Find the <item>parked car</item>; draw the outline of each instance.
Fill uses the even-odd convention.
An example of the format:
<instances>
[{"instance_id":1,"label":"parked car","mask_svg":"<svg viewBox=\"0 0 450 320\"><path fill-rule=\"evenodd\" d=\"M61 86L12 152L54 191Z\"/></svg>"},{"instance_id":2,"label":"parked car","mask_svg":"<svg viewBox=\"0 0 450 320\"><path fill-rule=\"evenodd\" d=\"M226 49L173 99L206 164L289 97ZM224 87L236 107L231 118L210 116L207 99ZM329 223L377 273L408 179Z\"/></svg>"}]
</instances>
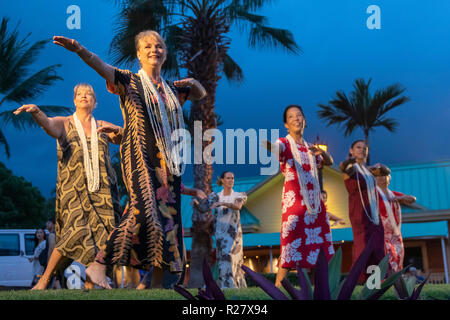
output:
<instances>
[{"instance_id":1,"label":"parked car","mask_svg":"<svg viewBox=\"0 0 450 320\"><path fill-rule=\"evenodd\" d=\"M28 259L33 256L35 245L34 241L35 229L0 229L0 287L30 287L33 279L32 266ZM85 271L84 266L74 261L64 272L66 277L67 287L77 289L84 287Z\"/></svg>"}]
</instances>

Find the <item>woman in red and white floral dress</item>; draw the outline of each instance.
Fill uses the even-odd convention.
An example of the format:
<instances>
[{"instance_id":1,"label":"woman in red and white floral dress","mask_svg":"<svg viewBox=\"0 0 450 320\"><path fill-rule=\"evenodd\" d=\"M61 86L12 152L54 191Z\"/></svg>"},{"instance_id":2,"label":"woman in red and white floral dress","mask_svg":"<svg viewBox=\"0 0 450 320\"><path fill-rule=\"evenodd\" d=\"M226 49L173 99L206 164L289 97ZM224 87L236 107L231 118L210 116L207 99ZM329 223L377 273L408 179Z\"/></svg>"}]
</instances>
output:
<instances>
[{"instance_id":1,"label":"woman in red and white floral dress","mask_svg":"<svg viewBox=\"0 0 450 320\"><path fill-rule=\"evenodd\" d=\"M389 255L389 262L391 269L395 272L400 271L403 267L404 251L403 242L401 234L401 204L410 204L416 201L416 197L393 191L388 188L390 183L391 178L390 174L391 170L386 166L382 164L376 164L369 169L376 178L379 203L379 210L381 219L384 229L384 235L385 253Z\"/></svg>"},{"instance_id":2,"label":"woman in red and white floral dress","mask_svg":"<svg viewBox=\"0 0 450 320\"><path fill-rule=\"evenodd\" d=\"M280 167L285 179L282 196L282 222L280 239L281 245L281 252L278 262L279 269L276 280L276 286L280 287L283 279L289 270L298 267L314 269L321 247L329 261L334 253L331 237L331 231L327 219L325 206L321 198L321 192L318 177L318 167L322 165L332 165L333 161L329 154L316 146L310 145L303 140L303 133L306 122L301 106L291 105L285 109L283 116L284 124L290 133L284 138L280 138L275 145L268 143L268 149L276 154L279 154Z\"/></svg>"}]
</instances>

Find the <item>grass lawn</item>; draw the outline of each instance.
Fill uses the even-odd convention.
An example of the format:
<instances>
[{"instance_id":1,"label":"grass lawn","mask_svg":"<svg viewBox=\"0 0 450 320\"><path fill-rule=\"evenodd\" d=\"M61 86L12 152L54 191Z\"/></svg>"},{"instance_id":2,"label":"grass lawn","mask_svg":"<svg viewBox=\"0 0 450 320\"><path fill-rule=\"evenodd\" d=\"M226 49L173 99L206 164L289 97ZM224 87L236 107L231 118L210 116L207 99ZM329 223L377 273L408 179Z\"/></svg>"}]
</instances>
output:
<instances>
[{"instance_id":1,"label":"grass lawn","mask_svg":"<svg viewBox=\"0 0 450 320\"><path fill-rule=\"evenodd\" d=\"M124 289L102 290L101 289L88 291L78 290L54 290L40 291L18 290L0 291L0 300L184 300L186 299L173 290L154 289L139 291L132 289ZM262 300L271 299L262 289L255 287L251 287L246 289L228 289L224 290L226 298L230 300ZM434 300L432 299L446 300L450 300L450 285L441 284L436 285L431 284L424 287L419 299ZM393 287L381 297L381 300L395 300L395 293ZM357 298L357 293L363 288L359 286L354 290L353 299ZM189 291L196 296L197 291L196 288Z\"/></svg>"}]
</instances>

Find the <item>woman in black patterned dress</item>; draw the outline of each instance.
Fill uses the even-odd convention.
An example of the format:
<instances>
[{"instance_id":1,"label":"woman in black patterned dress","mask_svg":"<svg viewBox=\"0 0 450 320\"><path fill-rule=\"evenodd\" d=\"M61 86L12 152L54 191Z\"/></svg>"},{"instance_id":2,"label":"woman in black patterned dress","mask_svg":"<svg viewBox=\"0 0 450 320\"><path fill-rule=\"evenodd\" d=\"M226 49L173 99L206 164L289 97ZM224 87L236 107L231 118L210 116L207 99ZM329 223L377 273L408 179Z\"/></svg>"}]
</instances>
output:
<instances>
[{"instance_id":1,"label":"woman in black patterned dress","mask_svg":"<svg viewBox=\"0 0 450 320\"><path fill-rule=\"evenodd\" d=\"M137 57L141 65L141 69L138 74L125 70L121 70L104 63L101 59L74 40L63 37L54 37L54 43L76 53L105 79L109 90L120 96L120 104L124 119L124 134L120 148L123 174L130 201L118 227L113 231L104 248L97 256L96 262L85 271L95 284L109 289L105 274L106 265L119 264L147 270L154 266L152 278L152 287L161 287L164 272L169 271L175 274L181 274L185 260L180 207L181 180L180 172L176 172L172 157L168 157L167 138L172 132L166 132L162 138L158 126L170 125L182 128L179 118L172 118L164 122L165 113L180 112L181 105L188 99L199 100L206 96L205 90L198 81L191 78L168 83L161 78L161 68L167 56L166 46L159 34L154 31L143 31L135 37ZM194 194L203 198L204 193L196 189ZM161 117L155 123L155 113Z\"/></svg>"}]
</instances>

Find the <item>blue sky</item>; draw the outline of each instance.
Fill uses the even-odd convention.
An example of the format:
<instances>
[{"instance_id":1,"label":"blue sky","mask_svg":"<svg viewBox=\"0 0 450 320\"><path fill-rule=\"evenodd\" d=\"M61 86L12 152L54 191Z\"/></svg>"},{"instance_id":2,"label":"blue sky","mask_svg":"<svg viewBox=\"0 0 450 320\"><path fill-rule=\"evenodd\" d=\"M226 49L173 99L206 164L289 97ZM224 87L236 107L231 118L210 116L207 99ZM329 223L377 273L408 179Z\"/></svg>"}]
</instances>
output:
<instances>
[{"instance_id":1,"label":"blue sky","mask_svg":"<svg viewBox=\"0 0 450 320\"><path fill-rule=\"evenodd\" d=\"M334 126L329 127L316 116L317 103L327 103L338 90L350 91L355 79L362 77L366 79L372 78L372 90L397 83L407 88L405 94L411 98L410 102L390 112L389 116L401 122L395 134L380 127L370 134L372 161L388 163L424 162L450 159L450 131L447 124L450 119L450 42L449 0L424 1L304 0L278 0L267 6L259 13L268 17L270 25L291 30L303 53L295 56L280 50L249 50L246 37L233 28L230 54L245 72L245 82L239 85L229 83L224 78L220 81L217 93L216 110L225 122L219 129L266 129L279 128L282 135L286 133L282 121L282 111L287 104L299 104L303 106L308 122L304 137L311 142L317 134L329 144L329 150L337 163L343 160L352 141L363 136L359 129L350 137L343 137L343 131ZM30 40L35 41L61 35L74 38L107 62L113 63L108 51L113 34L115 17L118 11L113 1L18 0L0 2L1 16L10 16L12 28L20 21L19 32L23 36L31 32ZM34 66L36 70L52 64L62 64L59 73L65 80L58 82L38 99L29 103L72 106L72 87L79 82L90 82L96 91L98 102L95 116L119 125L123 124L117 96L108 93L102 79L76 56L53 44L48 44ZM24 177L38 187L48 197L56 182L56 141L39 129L20 132L12 128L1 127L11 146L11 157L7 160L1 149L0 160L16 174ZM216 166L214 174L218 175L224 169L235 171L237 177L259 175L259 165ZM81 30L70 30L66 27L67 7L74 4L81 8ZM374 4L381 8L381 30L369 30L366 25L368 7ZM192 181L192 169L188 168L183 180L187 182Z\"/></svg>"}]
</instances>

